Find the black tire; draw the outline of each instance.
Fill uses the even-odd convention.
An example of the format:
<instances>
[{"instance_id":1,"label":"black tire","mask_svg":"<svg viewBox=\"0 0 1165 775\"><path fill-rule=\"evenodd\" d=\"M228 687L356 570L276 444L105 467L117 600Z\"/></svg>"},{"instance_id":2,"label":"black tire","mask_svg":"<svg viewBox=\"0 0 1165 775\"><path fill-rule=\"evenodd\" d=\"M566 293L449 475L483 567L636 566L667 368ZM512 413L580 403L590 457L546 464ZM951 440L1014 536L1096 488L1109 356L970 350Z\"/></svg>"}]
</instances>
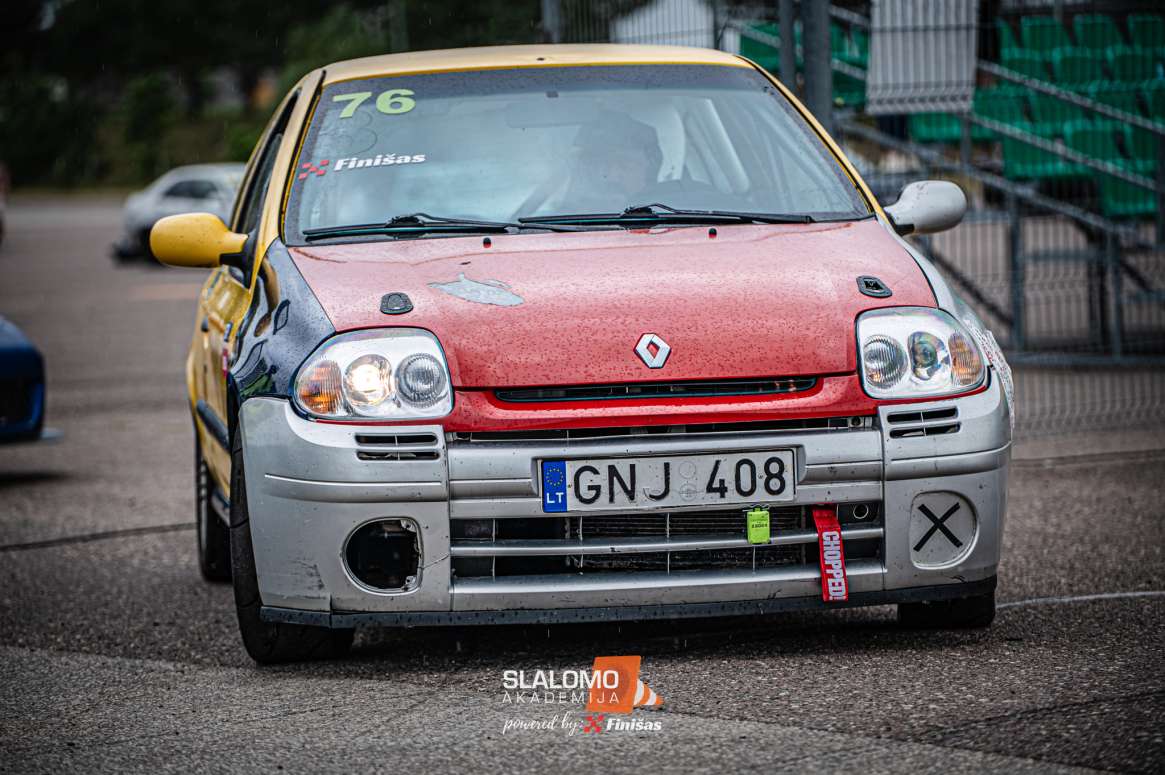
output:
<instances>
[{"instance_id":1,"label":"black tire","mask_svg":"<svg viewBox=\"0 0 1165 775\"><path fill-rule=\"evenodd\" d=\"M140 232L138 238L139 247L138 258L142 260L147 264L155 264L157 263L151 249L150 240L151 227Z\"/></svg>"},{"instance_id":2,"label":"black tire","mask_svg":"<svg viewBox=\"0 0 1165 775\"><path fill-rule=\"evenodd\" d=\"M228 527L217 514L212 511L210 505L214 483L202 454L196 429L195 436L195 492L196 496L195 513L199 568L204 579L213 582L224 582L231 580L230 532Z\"/></svg>"},{"instance_id":3,"label":"black tire","mask_svg":"<svg viewBox=\"0 0 1165 775\"><path fill-rule=\"evenodd\" d=\"M351 646L354 634L353 629L334 629L296 624L267 622L260 619L261 604L250 529L241 445L237 433L232 452L230 527L234 593L240 631L247 653L259 664L270 664L342 657Z\"/></svg>"},{"instance_id":4,"label":"black tire","mask_svg":"<svg viewBox=\"0 0 1165 775\"><path fill-rule=\"evenodd\" d=\"M963 629L988 627L994 620L996 611L995 592L991 592L971 597L949 600L914 603L899 603L898 608L898 623L904 627L914 629Z\"/></svg>"}]
</instances>

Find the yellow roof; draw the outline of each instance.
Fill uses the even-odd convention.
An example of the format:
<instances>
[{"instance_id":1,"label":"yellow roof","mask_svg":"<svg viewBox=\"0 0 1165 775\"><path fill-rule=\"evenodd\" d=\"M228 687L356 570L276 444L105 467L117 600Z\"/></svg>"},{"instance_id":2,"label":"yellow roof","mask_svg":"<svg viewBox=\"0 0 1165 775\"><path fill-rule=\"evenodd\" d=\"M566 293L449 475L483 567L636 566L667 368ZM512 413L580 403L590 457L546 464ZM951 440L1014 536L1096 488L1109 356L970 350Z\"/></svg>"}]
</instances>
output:
<instances>
[{"instance_id":1,"label":"yellow roof","mask_svg":"<svg viewBox=\"0 0 1165 775\"><path fill-rule=\"evenodd\" d=\"M548 44L449 49L376 56L334 63L325 67L325 84L362 78L424 72L457 71L527 67L632 64L704 64L746 67L751 66L737 56L711 49L673 46L600 44Z\"/></svg>"}]
</instances>

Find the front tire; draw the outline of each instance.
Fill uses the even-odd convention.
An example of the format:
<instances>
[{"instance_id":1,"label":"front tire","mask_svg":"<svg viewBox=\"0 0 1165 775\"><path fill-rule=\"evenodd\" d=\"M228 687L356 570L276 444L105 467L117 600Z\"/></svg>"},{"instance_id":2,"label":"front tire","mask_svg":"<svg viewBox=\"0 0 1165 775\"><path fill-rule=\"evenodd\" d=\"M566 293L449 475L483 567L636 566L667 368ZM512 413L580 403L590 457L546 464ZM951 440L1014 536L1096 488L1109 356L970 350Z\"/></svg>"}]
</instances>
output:
<instances>
[{"instance_id":1,"label":"front tire","mask_svg":"<svg viewBox=\"0 0 1165 775\"><path fill-rule=\"evenodd\" d=\"M230 533L228 527L210 505L214 486L209 470L201 452L201 448L196 429L195 434L195 492L196 496L195 511L199 568L204 579L213 582L225 582L231 579Z\"/></svg>"},{"instance_id":2,"label":"front tire","mask_svg":"<svg viewBox=\"0 0 1165 775\"><path fill-rule=\"evenodd\" d=\"M261 606L249 520L241 442L237 432L232 452L230 527L234 593L240 631L247 653L259 664L269 664L341 657L351 646L354 634L353 629L334 629L295 624L266 622L259 617Z\"/></svg>"},{"instance_id":3,"label":"front tire","mask_svg":"<svg viewBox=\"0 0 1165 775\"><path fill-rule=\"evenodd\" d=\"M138 239L139 249L137 257L142 260L147 264L157 265L150 244L150 237L152 227L139 232Z\"/></svg>"},{"instance_id":4,"label":"front tire","mask_svg":"<svg viewBox=\"0 0 1165 775\"><path fill-rule=\"evenodd\" d=\"M994 621L996 610L995 591L966 598L915 603L899 603L898 608L898 622L901 626L912 629L966 629L987 627Z\"/></svg>"}]
</instances>

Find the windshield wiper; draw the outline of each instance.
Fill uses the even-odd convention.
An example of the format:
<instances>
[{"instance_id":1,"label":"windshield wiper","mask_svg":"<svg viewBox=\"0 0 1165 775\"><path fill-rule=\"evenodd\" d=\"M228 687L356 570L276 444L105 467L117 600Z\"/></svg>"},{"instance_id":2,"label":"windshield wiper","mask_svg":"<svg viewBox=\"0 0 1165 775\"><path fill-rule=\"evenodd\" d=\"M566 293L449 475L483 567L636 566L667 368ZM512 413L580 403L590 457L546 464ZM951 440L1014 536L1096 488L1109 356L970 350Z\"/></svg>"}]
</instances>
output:
<instances>
[{"instance_id":1,"label":"windshield wiper","mask_svg":"<svg viewBox=\"0 0 1165 775\"><path fill-rule=\"evenodd\" d=\"M815 218L806 214L779 214L746 212L719 210L701 210L679 209L659 203L628 207L623 211L622 216L649 216L671 218L703 217L757 223L813 223Z\"/></svg>"},{"instance_id":2,"label":"windshield wiper","mask_svg":"<svg viewBox=\"0 0 1165 775\"><path fill-rule=\"evenodd\" d=\"M656 223L687 223L691 224L722 223L813 223L815 218L806 214L781 214L759 213L718 210L693 210L676 208L660 203L630 206L619 213L564 214L518 218L519 222L524 224L573 223L593 224L597 223L638 224L645 222Z\"/></svg>"},{"instance_id":3,"label":"windshield wiper","mask_svg":"<svg viewBox=\"0 0 1165 775\"><path fill-rule=\"evenodd\" d=\"M503 233L512 230L538 228L555 231L574 231L578 229L552 224L527 224L519 222L492 221L435 216L421 212L399 215L386 222L332 226L304 230L303 235L307 241L347 236L376 235L423 235L433 233Z\"/></svg>"},{"instance_id":4,"label":"windshield wiper","mask_svg":"<svg viewBox=\"0 0 1165 775\"><path fill-rule=\"evenodd\" d=\"M518 228L521 224L438 217L419 212L414 214L398 215L383 223L370 223L323 227L303 231L304 237L308 240L345 236L356 236L370 234L424 234L436 232L463 233L504 232L511 228Z\"/></svg>"}]
</instances>

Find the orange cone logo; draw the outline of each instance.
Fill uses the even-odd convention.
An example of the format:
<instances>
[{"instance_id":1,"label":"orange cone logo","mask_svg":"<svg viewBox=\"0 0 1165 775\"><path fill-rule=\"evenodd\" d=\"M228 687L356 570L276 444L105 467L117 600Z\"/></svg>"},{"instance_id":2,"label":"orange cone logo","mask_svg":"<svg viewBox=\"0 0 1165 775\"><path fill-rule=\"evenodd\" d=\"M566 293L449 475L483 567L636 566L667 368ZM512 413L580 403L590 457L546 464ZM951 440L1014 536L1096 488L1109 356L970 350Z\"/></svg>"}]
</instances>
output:
<instances>
[{"instance_id":1,"label":"orange cone logo","mask_svg":"<svg viewBox=\"0 0 1165 775\"><path fill-rule=\"evenodd\" d=\"M641 656L608 656L595 658L592 670L594 674L617 674L617 681L596 682L590 689L586 711L623 714L631 713L634 707L644 707L654 709L662 707L663 699L638 678L641 661Z\"/></svg>"}]
</instances>

